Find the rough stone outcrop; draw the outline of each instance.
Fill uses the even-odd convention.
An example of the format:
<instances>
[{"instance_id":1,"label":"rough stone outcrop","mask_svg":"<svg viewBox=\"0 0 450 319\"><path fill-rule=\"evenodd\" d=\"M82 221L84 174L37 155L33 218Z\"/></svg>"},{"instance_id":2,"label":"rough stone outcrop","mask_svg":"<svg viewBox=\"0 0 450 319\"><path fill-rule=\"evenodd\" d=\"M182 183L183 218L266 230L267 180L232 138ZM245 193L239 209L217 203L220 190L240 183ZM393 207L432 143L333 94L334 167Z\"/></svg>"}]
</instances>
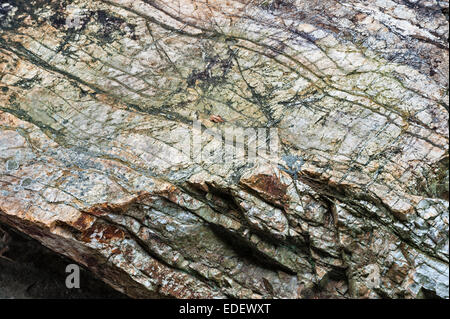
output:
<instances>
[{"instance_id":1,"label":"rough stone outcrop","mask_svg":"<svg viewBox=\"0 0 450 319\"><path fill-rule=\"evenodd\" d=\"M396 298L449 297L448 170L448 1L429 0L309 1L279 0L172 0L81 0L75 1L9 0L0 2L0 220L33 237L52 249L85 265L113 287L133 297L222 298ZM270 148L261 132L270 131Z\"/></svg>"}]
</instances>

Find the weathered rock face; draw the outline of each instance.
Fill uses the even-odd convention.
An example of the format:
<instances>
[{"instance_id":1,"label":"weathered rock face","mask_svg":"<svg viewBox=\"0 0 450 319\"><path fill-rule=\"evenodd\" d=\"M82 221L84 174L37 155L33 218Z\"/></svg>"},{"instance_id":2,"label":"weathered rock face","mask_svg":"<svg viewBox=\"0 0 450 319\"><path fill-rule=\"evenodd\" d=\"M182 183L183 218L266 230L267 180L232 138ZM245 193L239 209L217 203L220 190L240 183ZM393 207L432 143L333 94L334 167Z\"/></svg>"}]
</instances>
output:
<instances>
[{"instance_id":1,"label":"weathered rock face","mask_svg":"<svg viewBox=\"0 0 450 319\"><path fill-rule=\"evenodd\" d=\"M44 245L87 266L109 284L132 297L236 298L392 298L449 297L448 170L448 1L373 0L369 1L219 0L151 0L7 1L0 3L0 220L41 241Z\"/></svg>"}]
</instances>

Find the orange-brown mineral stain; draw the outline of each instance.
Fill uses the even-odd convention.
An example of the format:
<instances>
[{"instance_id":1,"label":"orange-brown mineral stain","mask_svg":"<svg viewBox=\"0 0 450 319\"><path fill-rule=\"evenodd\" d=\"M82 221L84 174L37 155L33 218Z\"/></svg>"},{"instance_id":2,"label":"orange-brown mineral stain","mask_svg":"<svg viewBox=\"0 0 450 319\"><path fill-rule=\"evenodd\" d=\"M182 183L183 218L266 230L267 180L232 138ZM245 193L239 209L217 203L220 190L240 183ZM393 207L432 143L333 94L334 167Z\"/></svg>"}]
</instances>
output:
<instances>
[{"instance_id":1,"label":"orange-brown mineral stain","mask_svg":"<svg viewBox=\"0 0 450 319\"><path fill-rule=\"evenodd\" d=\"M83 231L87 229L92 225L96 218L95 217L85 213L82 213L80 217L72 224L75 228L81 231Z\"/></svg>"},{"instance_id":2,"label":"orange-brown mineral stain","mask_svg":"<svg viewBox=\"0 0 450 319\"><path fill-rule=\"evenodd\" d=\"M286 191L288 186L282 183L275 175L270 175L261 174L252 176L248 179L242 181L243 184L257 191L265 194L271 198L275 200L286 200L287 198Z\"/></svg>"},{"instance_id":3,"label":"orange-brown mineral stain","mask_svg":"<svg viewBox=\"0 0 450 319\"><path fill-rule=\"evenodd\" d=\"M113 225L105 224L101 223L97 223L82 233L81 240L85 242L89 242L96 241L102 243L109 243L115 240L121 240L125 238L125 232L121 229Z\"/></svg>"},{"instance_id":4,"label":"orange-brown mineral stain","mask_svg":"<svg viewBox=\"0 0 450 319\"><path fill-rule=\"evenodd\" d=\"M161 196L168 199L170 201L174 203L178 203L181 198L181 193L179 189L175 186L174 185L170 185L168 188L155 192L156 195Z\"/></svg>"},{"instance_id":5,"label":"orange-brown mineral stain","mask_svg":"<svg viewBox=\"0 0 450 319\"><path fill-rule=\"evenodd\" d=\"M103 216L108 214L108 210L109 212L111 210L108 204L106 203L101 203L103 204L98 204L84 211L87 213L87 214L97 216Z\"/></svg>"}]
</instances>

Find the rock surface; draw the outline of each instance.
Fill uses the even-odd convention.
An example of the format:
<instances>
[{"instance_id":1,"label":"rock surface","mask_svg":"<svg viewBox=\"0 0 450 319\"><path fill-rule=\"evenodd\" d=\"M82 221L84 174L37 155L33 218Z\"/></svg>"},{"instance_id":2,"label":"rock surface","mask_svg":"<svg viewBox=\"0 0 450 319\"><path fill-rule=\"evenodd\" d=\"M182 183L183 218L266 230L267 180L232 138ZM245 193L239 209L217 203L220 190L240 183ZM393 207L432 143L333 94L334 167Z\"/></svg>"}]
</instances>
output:
<instances>
[{"instance_id":1,"label":"rock surface","mask_svg":"<svg viewBox=\"0 0 450 319\"><path fill-rule=\"evenodd\" d=\"M398 298L449 297L448 170L448 1L431 0L309 1L291 0L171 0L77 0L73 1L11 0L0 1L0 221L42 242L46 246L86 266L114 288L134 298Z\"/></svg>"}]
</instances>

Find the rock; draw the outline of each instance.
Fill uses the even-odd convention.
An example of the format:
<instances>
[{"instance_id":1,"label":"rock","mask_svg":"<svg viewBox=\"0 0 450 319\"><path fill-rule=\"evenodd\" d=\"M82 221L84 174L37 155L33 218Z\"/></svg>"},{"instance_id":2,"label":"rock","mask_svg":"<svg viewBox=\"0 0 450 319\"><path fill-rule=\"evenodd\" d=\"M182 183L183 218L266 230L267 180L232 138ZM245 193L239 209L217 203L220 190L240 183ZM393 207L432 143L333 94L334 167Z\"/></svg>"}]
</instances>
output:
<instances>
[{"instance_id":1,"label":"rock","mask_svg":"<svg viewBox=\"0 0 450 319\"><path fill-rule=\"evenodd\" d=\"M448 1L422 2L379 1L309 2L292 0L272 1L140 1L122 0L24 1L4 1L0 6L0 221L40 241L49 248L80 263L116 289L134 298L419 298L432 295L448 299L448 264Z\"/></svg>"}]
</instances>

